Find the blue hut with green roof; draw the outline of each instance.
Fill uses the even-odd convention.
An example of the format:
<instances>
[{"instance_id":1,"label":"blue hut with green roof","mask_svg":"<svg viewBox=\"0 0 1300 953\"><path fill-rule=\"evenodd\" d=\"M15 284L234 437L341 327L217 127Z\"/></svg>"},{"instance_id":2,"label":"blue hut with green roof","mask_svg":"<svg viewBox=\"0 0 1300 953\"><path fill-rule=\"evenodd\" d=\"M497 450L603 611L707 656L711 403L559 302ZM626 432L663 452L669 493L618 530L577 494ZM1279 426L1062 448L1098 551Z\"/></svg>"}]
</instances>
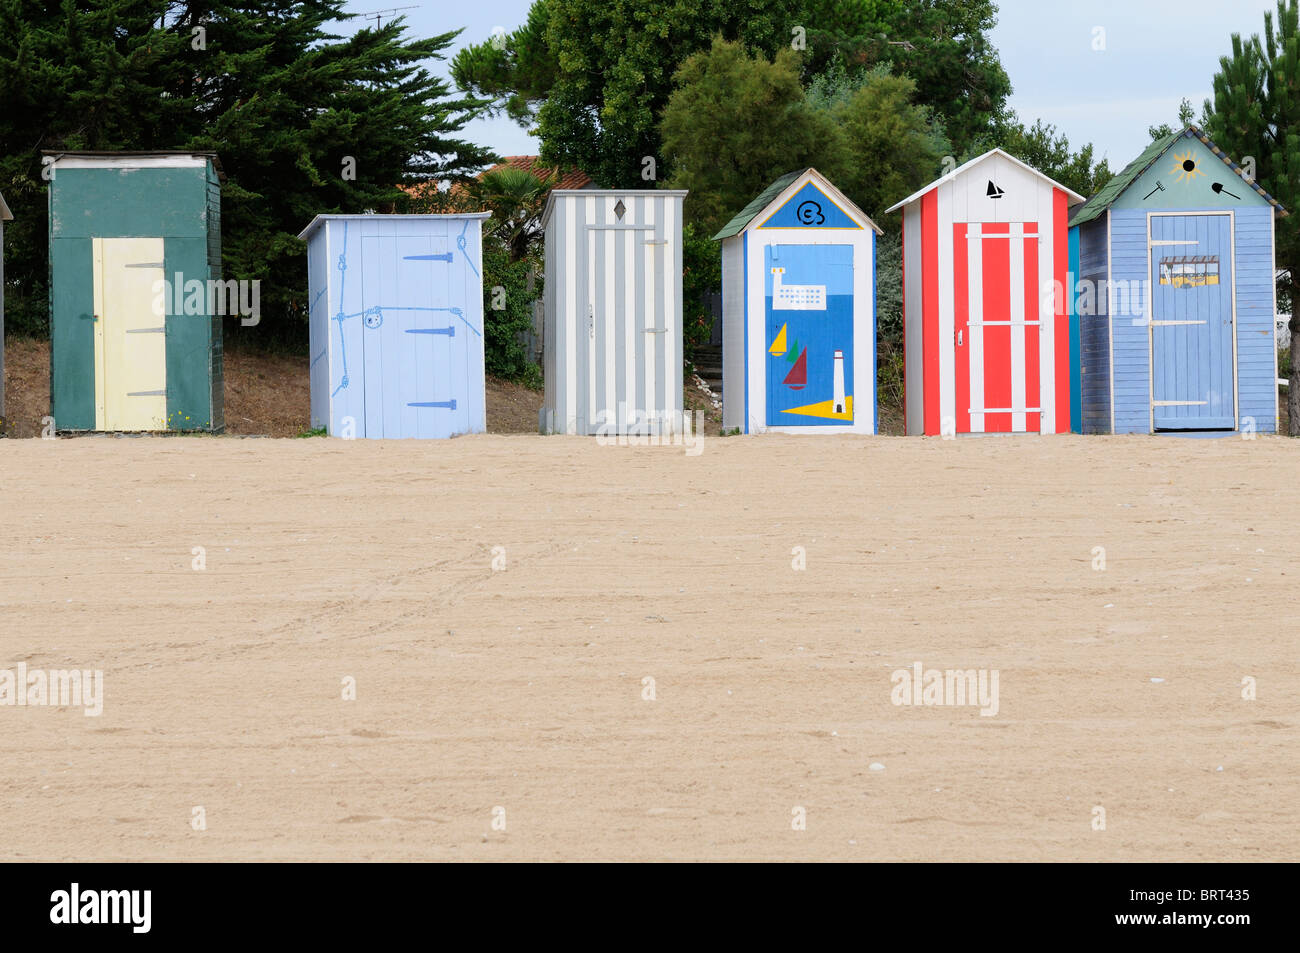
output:
<instances>
[{"instance_id":1,"label":"blue hut with green roof","mask_svg":"<svg viewBox=\"0 0 1300 953\"><path fill-rule=\"evenodd\" d=\"M1072 421L1076 432L1101 434L1215 431L1277 432L1278 405L1275 312L1274 221L1288 212L1194 125L1157 140L1072 215L1069 233L1070 270L1075 280L1075 306L1072 318Z\"/></svg>"}]
</instances>

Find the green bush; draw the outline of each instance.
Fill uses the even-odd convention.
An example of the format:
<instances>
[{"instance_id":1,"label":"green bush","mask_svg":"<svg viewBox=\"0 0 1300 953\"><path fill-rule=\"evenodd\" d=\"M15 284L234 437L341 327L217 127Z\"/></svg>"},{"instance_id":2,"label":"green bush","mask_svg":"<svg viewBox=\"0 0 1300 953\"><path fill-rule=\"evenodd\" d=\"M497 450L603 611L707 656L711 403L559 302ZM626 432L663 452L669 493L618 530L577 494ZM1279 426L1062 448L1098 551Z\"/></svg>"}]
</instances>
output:
<instances>
[{"instance_id":1,"label":"green bush","mask_svg":"<svg viewBox=\"0 0 1300 953\"><path fill-rule=\"evenodd\" d=\"M694 364L696 346L709 344L713 319L708 296L721 291L721 246L702 228L693 222L683 226L683 346L685 359Z\"/></svg>"},{"instance_id":2,"label":"green bush","mask_svg":"<svg viewBox=\"0 0 1300 953\"><path fill-rule=\"evenodd\" d=\"M540 369L528 359L524 336L533 332L533 303L541 296L542 280L539 274L529 290L529 273L533 265L530 259L511 261L509 249L486 238L483 244L484 328L485 368L488 375L533 386L540 377Z\"/></svg>"}]
</instances>

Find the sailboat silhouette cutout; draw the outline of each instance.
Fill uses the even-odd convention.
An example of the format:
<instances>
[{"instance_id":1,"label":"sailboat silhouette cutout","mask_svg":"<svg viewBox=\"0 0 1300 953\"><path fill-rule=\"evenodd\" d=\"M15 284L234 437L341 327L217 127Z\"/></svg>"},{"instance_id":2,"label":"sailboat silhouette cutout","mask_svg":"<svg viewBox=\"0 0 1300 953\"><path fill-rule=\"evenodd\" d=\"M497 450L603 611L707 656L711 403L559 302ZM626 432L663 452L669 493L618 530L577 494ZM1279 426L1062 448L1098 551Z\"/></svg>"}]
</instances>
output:
<instances>
[{"instance_id":1,"label":"sailboat silhouette cutout","mask_svg":"<svg viewBox=\"0 0 1300 953\"><path fill-rule=\"evenodd\" d=\"M801 390L807 383L807 351L805 347L782 383L794 390Z\"/></svg>"}]
</instances>

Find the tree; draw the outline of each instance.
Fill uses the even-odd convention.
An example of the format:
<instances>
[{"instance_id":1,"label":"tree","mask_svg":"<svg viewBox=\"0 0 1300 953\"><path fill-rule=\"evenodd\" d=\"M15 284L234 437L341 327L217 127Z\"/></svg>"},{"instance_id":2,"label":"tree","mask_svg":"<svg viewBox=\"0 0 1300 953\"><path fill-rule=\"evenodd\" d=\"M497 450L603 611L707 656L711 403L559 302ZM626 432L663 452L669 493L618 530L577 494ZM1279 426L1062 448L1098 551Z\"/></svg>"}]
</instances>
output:
<instances>
[{"instance_id":1,"label":"tree","mask_svg":"<svg viewBox=\"0 0 1300 953\"><path fill-rule=\"evenodd\" d=\"M487 172L466 186L468 201L475 208L493 213L488 225L491 232L509 251L512 261L519 261L528 257L542 237L541 215L550 192L558 179L554 172L543 179L523 169L506 167Z\"/></svg>"},{"instance_id":2,"label":"tree","mask_svg":"<svg viewBox=\"0 0 1300 953\"><path fill-rule=\"evenodd\" d=\"M526 125L534 121L542 144L542 157L548 164L579 167L603 187L646 187L667 176L658 136L660 114L672 90L674 71L692 54L708 47L715 32L768 55L791 42L791 25L798 23L803 0L535 0L525 26L499 41L488 40L461 52L453 63L453 76L462 87L495 99L498 106ZM655 178L643 178L647 156L656 162Z\"/></svg>"},{"instance_id":3,"label":"tree","mask_svg":"<svg viewBox=\"0 0 1300 953\"><path fill-rule=\"evenodd\" d=\"M1195 114L1191 101L1184 97L1180 103L1177 115L1177 126L1175 127L1167 123L1150 126L1148 132L1152 142L1165 138L1177 131L1184 129L1193 122Z\"/></svg>"},{"instance_id":4,"label":"tree","mask_svg":"<svg viewBox=\"0 0 1300 953\"><path fill-rule=\"evenodd\" d=\"M7 327L18 334L43 334L48 328L48 219L40 150L53 148L86 149L155 148L160 141L175 146L174 129L186 122L194 101L174 92L184 84L183 42L179 33L156 30L163 3L144 4L110 0L78 5L37 0L0 0L0 181L0 188L16 217L5 229Z\"/></svg>"},{"instance_id":5,"label":"tree","mask_svg":"<svg viewBox=\"0 0 1300 953\"><path fill-rule=\"evenodd\" d=\"M1257 34L1244 42L1239 34L1232 34L1232 54L1220 58L1220 68L1213 80L1213 102L1205 101L1206 131L1221 149L1241 163L1254 159L1255 181L1293 213L1275 221L1278 302L1291 313L1291 368L1288 392L1289 435L1300 436L1300 363L1294 359L1296 341L1300 339L1300 314L1295 306L1300 299L1300 129L1300 11L1295 0L1278 0L1276 21L1271 12L1265 12L1265 34L1263 42Z\"/></svg>"},{"instance_id":6,"label":"tree","mask_svg":"<svg viewBox=\"0 0 1300 953\"><path fill-rule=\"evenodd\" d=\"M792 50L783 48L772 62L761 55L749 56L741 44L718 37L709 49L689 57L675 73L676 88L664 110L662 124L663 152L672 171L666 185L692 191L685 208L686 218L711 236L770 182L789 171L815 165L834 178L848 163L842 134L825 111L809 108L800 82L798 58Z\"/></svg>"},{"instance_id":7,"label":"tree","mask_svg":"<svg viewBox=\"0 0 1300 953\"><path fill-rule=\"evenodd\" d=\"M458 86L490 101L494 112L502 112L525 127L535 124L537 108L557 81L560 68L558 59L551 51L548 39L550 0L535 0L522 27L507 35L499 35L486 42L463 47L452 60L451 73Z\"/></svg>"},{"instance_id":8,"label":"tree","mask_svg":"<svg viewBox=\"0 0 1300 953\"><path fill-rule=\"evenodd\" d=\"M662 127L664 151L674 169L668 185L692 191L685 211L692 231L685 244L687 325L695 328L693 308L705 294L719 287L717 243L692 240L710 237L770 183L784 174L812 165L831 179L855 204L880 221L888 236L897 232L898 221L883 222L883 210L935 177L950 146L929 109L914 102L915 84L910 78L890 75L885 65L851 74L838 64L817 78L805 93L799 83L797 57L786 48L771 61L719 36L709 50L691 56L676 73L677 86L664 111ZM884 311L898 321L882 327L882 337L894 334L901 345L901 275L878 273L881 288L892 289L895 298L884 301ZM885 269L901 269L901 254L885 262Z\"/></svg>"},{"instance_id":9,"label":"tree","mask_svg":"<svg viewBox=\"0 0 1300 953\"><path fill-rule=\"evenodd\" d=\"M773 62L761 55L750 56L742 44L716 36L710 48L690 56L673 77L677 86L663 111L661 130L665 160L673 172L665 185L690 190L691 197L684 207L686 222L683 239L685 348L690 360L695 346L708 341L712 318L706 303L710 294L718 292L721 282L719 249L712 236L770 182L791 171L813 165L833 176L848 166L843 135L824 111L810 108L800 84L798 56L790 49L781 49Z\"/></svg>"},{"instance_id":10,"label":"tree","mask_svg":"<svg viewBox=\"0 0 1300 953\"><path fill-rule=\"evenodd\" d=\"M8 260L8 276L34 293L19 299L20 327L39 332L47 326L47 302L39 296L47 268L40 149L215 150L229 179L223 190L223 267L225 278L262 280L263 323L253 334L298 342L305 336L305 270L297 234L316 213L388 208L405 200L400 186L427 177L464 178L493 157L487 150L454 137L455 132L484 105L472 97L452 95L448 84L419 65L442 54L456 33L410 41L400 19L343 39L326 30L331 21L349 19L341 0L88 0L56 4L45 0L0 0L0 190L22 209Z\"/></svg>"},{"instance_id":11,"label":"tree","mask_svg":"<svg viewBox=\"0 0 1300 953\"><path fill-rule=\"evenodd\" d=\"M910 76L916 83L915 102L931 107L951 141L956 154L978 153L992 126L1003 114L1012 85L987 34L996 24L996 9L992 0L911 0L905 3L888 0L807 0L810 7L829 7L839 10L838 17L811 15L812 22L829 24L829 28L809 30L809 54L805 61L805 81L838 65L853 72L885 63L893 74Z\"/></svg>"},{"instance_id":12,"label":"tree","mask_svg":"<svg viewBox=\"0 0 1300 953\"><path fill-rule=\"evenodd\" d=\"M843 134L850 159L836 181L846 195L884 227L884 210L931 181L940 168L941 160L952 148L940 124L932 118L932 110L916 103L917 85L910 77L890 75L883 65L861 75L842 97L830 100L830 117Z\"/></svg>"},{"instance_id":13,"label":"tree","mask_svg":"<svg viewBox=\"0 0 1300 953\"><path fill-rule=\"evenodd\" d=\"M645 186L643 158L661 159L656 129L673 87L673 73L689 56L707 48L714 34L743 43L748 52L771 57L782 48L801 47L801 77L805 83L837 65L853 72L887 62L896 75L910 75L917 83L917 103L932 106L959 150L969 148L1001 113L1012 87L986 34L996 22L992 0L534 0L524 27L464 49L453 62L453 76L461 87L486 98L526 127L535 124L548 163L578 165L604 187ZM659 168L657 179L671 174L671 168Z\"/></svg>"},{"instance_id":14,"label":"tree","mask_svg":"<svg viewBox=\"0 0 1300 953\"><path fill-rule=\"evenodd\" d=\"M305 290L298 230L317 213L390 209L405 198L400 186L427 177L462 179L494 157L490 151L453 136L483 105L472 97L452 97L449 85L418 64L441 55L457 35L456 31L417 41L406 40L404 23L399 17L377 29L362 29L342 40L324 30L328 21L346 18L341 0L225 0L187 9L191 18L177 24L187 35L192 24L206 23L208 51L192 56L198 81L195 132L186 147L211 149L221 154L229 182L223 197L223 258L227 277L264 280L263 307L306 320ZM301 336L300 322L281 326L287 337Z\"/></svg>"}]
</instances>

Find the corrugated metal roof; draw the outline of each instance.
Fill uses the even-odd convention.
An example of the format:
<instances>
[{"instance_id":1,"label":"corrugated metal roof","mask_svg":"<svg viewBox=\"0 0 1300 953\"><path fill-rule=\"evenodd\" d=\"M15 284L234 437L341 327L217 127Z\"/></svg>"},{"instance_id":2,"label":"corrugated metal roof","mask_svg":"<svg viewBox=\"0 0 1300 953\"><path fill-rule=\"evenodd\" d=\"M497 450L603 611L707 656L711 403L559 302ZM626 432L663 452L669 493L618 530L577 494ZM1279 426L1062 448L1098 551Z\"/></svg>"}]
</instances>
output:
<instances>
[{"instance_id":1,"label":"corrugated metal roof","mask_svg":"<svg viewBox=\"0 0 1300 953\"><path fill-rule=\"evenodd\" d=\"M777 179L761 192L736 215L713 237L716 242L740 233L752 220L786 188L809 169L805 168L788 173Z\"/></svg>"},{"instance_id":2,"label":"corrugated metal roof","mask_svg":"<svg viewBox=\"0 0 1300 953\"><path fill-rule=\"evenodd\" d=\"M1289 214L1285 208L1256 182L1246 179L1242 174L1242 169L1223 152L1198 126L1190 124L1185 128L1155 141L1083 205L1078 208L1070 221L1071 227L1094 220L1110 207L1146 170L1180 139L1187 137L1195 138L1207 147L1250 187L1268 202L1283 218Z\"/></svg>"}]
</instances>

